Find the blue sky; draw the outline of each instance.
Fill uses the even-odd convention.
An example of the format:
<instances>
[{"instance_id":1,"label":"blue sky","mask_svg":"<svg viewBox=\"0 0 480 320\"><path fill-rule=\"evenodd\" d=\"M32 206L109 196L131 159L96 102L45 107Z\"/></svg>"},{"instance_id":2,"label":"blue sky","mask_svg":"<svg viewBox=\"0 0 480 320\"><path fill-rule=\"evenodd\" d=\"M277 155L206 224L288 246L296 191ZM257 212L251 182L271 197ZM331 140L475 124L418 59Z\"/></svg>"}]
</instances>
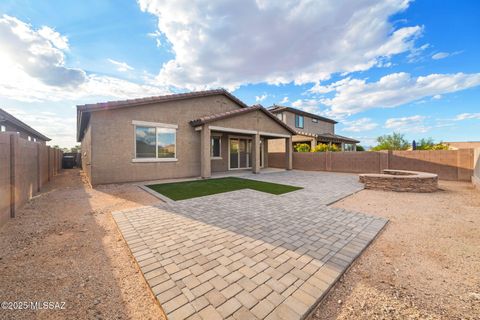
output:
<instances>
[{"instance_id":1,"label":"blue sky","mask_svg":"<svg viewBox=\"0 0 480 320\"><path fill-rule=\"evenodd\" d=\"M291 106L333 118L340 122L336 128L336 133L360 139L364 145L375 145L374 138L394 131L404 133L409 140L431 137L438 141L457 141L480 140L480 4L476 1L333 1L325 5L317 1L165 1L158 0L84 1L7 1L0 2L0 102L0 106L52 138L52 143L67 147L75 145L75 105L96 102L212 88L225 87L248 104L260 103L265 106L276 104Z\"/></svg>"}]
</instances>

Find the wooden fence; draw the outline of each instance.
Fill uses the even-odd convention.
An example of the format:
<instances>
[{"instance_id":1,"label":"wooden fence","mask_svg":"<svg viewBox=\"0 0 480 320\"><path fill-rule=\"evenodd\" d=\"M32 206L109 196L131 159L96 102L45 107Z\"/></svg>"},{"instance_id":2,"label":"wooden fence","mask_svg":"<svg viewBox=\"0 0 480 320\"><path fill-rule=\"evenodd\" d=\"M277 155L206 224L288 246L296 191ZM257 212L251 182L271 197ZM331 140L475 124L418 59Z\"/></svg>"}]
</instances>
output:
<instances>
[{"instance_id":1,"label":"wooden fence","mask_svg":"<svg viewBox=\"0 0 480 320\"><path fill-rule=\"evenodd\" d=\"M15 212L38 192L43 185L47 183L60 171L61 167L62 151L58 149L49 147L40 143L28 141L19 137L16 133L5 132L7 133L0 133L0 227L10 218L15 217Z\"/></svg>"},{"instance_id":2,"label":"wooden fence","mask_svg":"<svg viewBox=\"0 0 480 320\"><path fill-rule=\"evenodd\" d=\"M359 173L381 173L383 169L396 169L437 173L440 179L447 180L471 181L474 171L474 149L460 149L458 150L403 151L367 152L293 152L293 169L312 171L325 171ZM285 164L285 153L268 153L268 163L270 167L284 168ZM478 168L479 174L480 177L480 168Z\"/></svg>"}]
</instances>

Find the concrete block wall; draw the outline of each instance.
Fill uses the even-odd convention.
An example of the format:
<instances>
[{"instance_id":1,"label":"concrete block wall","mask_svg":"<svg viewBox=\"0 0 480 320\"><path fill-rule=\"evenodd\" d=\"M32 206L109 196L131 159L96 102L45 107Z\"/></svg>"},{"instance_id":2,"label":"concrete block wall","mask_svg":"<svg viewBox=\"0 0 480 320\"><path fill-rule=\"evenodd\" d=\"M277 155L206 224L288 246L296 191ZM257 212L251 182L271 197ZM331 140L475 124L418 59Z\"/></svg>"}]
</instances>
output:
<instances>
[{"instance_id":1,"label":"concrete block wall","mask_svg":"<svg viewBox=\"0 0 480 320\"><path fill-rule=\"evenodd\" d=\"M11 198L10 189L10 135L4 134L0 134L0 226L4 224L10 217L10 196Z\"/></svg>"},{"instance_id":2,"label":"concrete block wall","mask_svg":"<svg viewBox=\"0 0 480 320\"><path fill-rule=\"evenodd\" d=\"M38 184L39 186L37 171L37 148L35 143L28 143L30 142L14 135L15 146L14 149L14 157L15 189L15 210L21 207L26 202L33 197L33 196L38 190Z\"/></svg>"},{"instance_id":3,"label":"concrete block wall","mask_svg":"<svg viewBox=\"0 0 480 320\"><path fill-rule=\"evenodd\" d=\"M472 181L475 186L479 189L480 189L480 148L475 148L474 151L473 161L474 171L472 177Z\"/></svg>"},{"instance_id":4,"label":"concrete block wall","mask_svg":"<svg viewBox=\"0 0 480 320\"><path fill-rule=\"evenodd\" d=\"M473 149L460 149L458 150L432 150L424 151L420 150L414 151L393 151L389 159L389 169L394 169L426 172L435 173L438 175L439 179L457 181L470 181L473 173Z\"/></svg>"},{"instance_id":5,"label":"concrete block wall","mask_svg":"<svg viewBox=\"0 0 480 320\"><path fill-rule=\"evenodd\" d=\"M59 173L61 168L61 160L62 154L61 150L51 148L41 143L26 140L13 133L5 132L7 133L0 133L0 228L10 218L15 217L15 212L37 193L39 192L41 187L50 181L54 175Z\"/></svg>"},{"instance_id":6,"label":"concrete block wall","mask_svg":"<svg viewBox=\"0 0 480 320\"><path fill-rule=\"evenodd\" d=\"M325 152L315 153L309 152L305 153L297 152L293 152L293 169L312 171L325 171L358 173L380 173L385 169L394 169L435 173L441 180L468 181L473 180L474 172L474 149L460 149L458 150L406 151L357 152ZM274 152L268 154L269 162L270 167L285 168L285 153ZM477 157L475 162L476 166L475 173L476 181L478 181L480 174L480 165L479 160L480 148L475 153Z\"/></svg>"}]
</instances>

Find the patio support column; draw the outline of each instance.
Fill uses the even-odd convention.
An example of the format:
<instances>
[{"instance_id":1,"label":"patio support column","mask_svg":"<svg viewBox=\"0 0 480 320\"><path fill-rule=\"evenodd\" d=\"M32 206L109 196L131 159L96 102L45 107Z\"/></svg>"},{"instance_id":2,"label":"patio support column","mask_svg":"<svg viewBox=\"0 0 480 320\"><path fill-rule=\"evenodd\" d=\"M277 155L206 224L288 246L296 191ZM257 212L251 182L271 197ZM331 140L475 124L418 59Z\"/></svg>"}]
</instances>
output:
<instances>
[{"instance_id":1,"label":"patio support column","mask_svg":"<svg viewBox=\"0 0 480 320\"><path fill-rule=\"evenodd\" d=\"M285 139L286 161L286 169L288 170L292 170L292 166L293 150L292 139L291 137Z\"/></svg>"},{"instance_id":2,"label":"patio support column","mask_svg":"<svg viewBox=\"0 0 480 320\"><path fill-rule=\"evenodd\" d=\"M312 150L316 147L317 143L316 142L316 138L313 138L311 141L311 150Z\"/></svg>"},{"instance_id":3,"label":"patio support column","mask_svg":"<svg viewBox=\"0 0 480 320\"><path fill-rule=\"evenodd\" d=\"M201 151L200 149L201 156L200 154L201 177L204 178L209 178L211 175L211 158L210 156L211 134L209 126L205 124L202 129L200 133L201 138L200 145Z\"/></svg>"},{"instance_id":4,"label":"patio support column","mask_svg":"<svg viewBox=\"0 0 480 320\"><path fill-rule=\"evenodd\" d=\"M252 143L252 161L253 159L252 168L252 172L255 173L260 173L260 135L258 132L253 136Z\"/></svg>"}]
</instances>

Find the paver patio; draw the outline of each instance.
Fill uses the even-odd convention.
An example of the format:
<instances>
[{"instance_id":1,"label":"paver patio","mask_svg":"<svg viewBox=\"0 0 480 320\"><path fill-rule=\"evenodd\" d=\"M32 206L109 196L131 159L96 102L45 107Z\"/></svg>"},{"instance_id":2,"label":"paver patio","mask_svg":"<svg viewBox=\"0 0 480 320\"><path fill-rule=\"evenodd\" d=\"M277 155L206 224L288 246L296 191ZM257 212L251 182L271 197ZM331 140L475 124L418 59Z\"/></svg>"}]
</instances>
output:
<instances>
[{"instance_id":1,"label":"paver patio","mask_svg":"<svg viewBox=\"0 0 480 320\"><path fill-rule=\"evenodd\" d=\"M169 319L304 319L338 278L386 224L385 219L328 207L329 203L362 189L356 175L315 172L289 171L256 175L247 174L247 178L304 187L304 189L281 195L273 195L248 189L113 213L114 217L146 279Z\"/></svg>"}]
</instances>

